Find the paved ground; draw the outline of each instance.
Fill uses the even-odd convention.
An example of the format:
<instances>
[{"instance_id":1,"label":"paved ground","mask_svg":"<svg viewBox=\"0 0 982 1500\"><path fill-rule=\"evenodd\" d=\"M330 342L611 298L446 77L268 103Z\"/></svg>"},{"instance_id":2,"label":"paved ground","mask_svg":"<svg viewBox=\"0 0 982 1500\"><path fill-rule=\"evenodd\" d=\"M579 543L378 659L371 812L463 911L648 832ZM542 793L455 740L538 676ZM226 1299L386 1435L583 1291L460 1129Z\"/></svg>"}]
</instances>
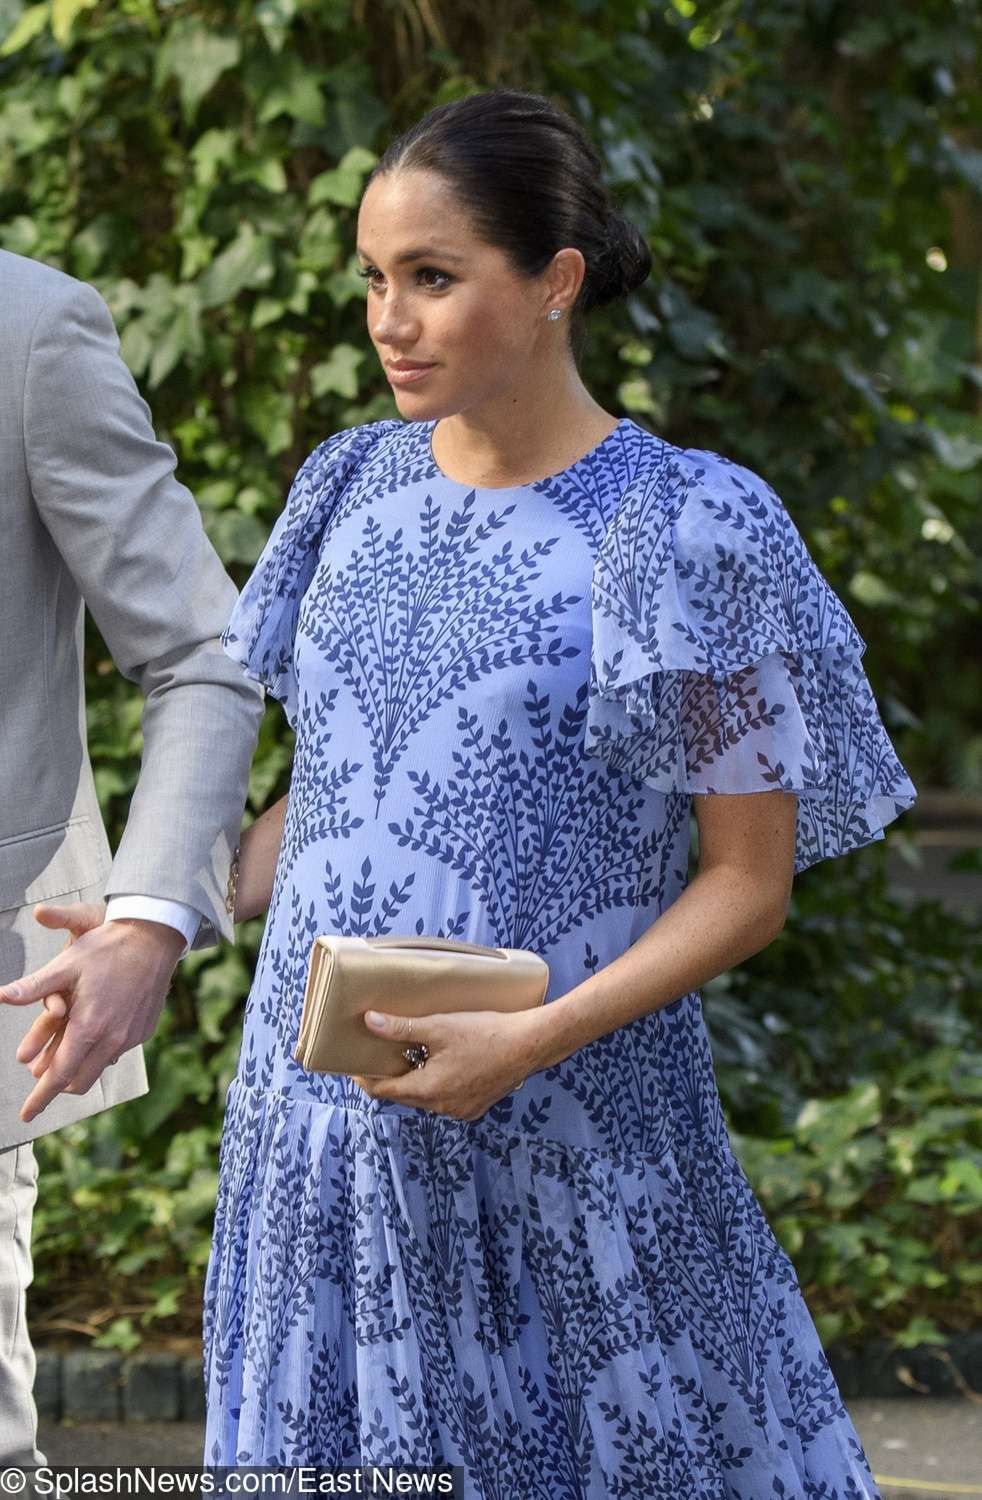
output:
<instances>
[{"instance_id":1,"label":"paved ground","mask_svg":"<svg viewBox=\"0 0 982 1500\"><path fill-rule=\"evenodd\" d=\"M959 1500L965 1496L982 1497L982 1400L912 1398L894 1400L858 1400L848 1403L850 1412L880 1485L883 1500L917 1500L918 1495L936 1500ZM42 1423L41 1446L51 1464L195 1464L201 1461L203 1429L199 1424L177 1423L115 1425L97 1424L72 1426Z\"/></svg>"}]
</instances>

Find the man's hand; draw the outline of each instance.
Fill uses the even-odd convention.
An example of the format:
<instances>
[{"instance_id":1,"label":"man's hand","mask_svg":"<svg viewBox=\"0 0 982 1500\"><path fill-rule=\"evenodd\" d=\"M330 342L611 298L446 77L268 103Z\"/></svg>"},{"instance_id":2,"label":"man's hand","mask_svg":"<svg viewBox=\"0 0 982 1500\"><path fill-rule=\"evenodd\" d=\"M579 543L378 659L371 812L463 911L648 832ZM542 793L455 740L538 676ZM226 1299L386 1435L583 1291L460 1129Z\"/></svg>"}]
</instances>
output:
<instances>
[{"instance_id":1,"label":"man's hand","mask_svg":"<svg viewBox=\"0 0 982 1500\"><path fill-rule=\"evenodd\" d=\"M16 1060L26 1063L35 1078L39 1078L56 1056L60 1040L64 1033L68 1009L64 996L55 992L43 998L44 1011L36 1020L18 1047L15 1056ZM41 903L34 907L33 916L40 925L54 929L65 929L69 932L63 951L72 945L79 935L103 923L106 907L104 902L76 902L67 906L58 906Z\"/></svg>"},{"instance_id":2,"label":"man's hand","mask_svg":"<svg viewBox=\"0 0 982 1500\"><path fill-rule=\"evenodd\" d=\"M43 925L68 929L70 941L55 959L13 984L0 987L0 1003L27 1005L43 1000L48 1014L37 1019L19 1046L16 1058L29 1064L39 1081L21 1109L20 1119L30 1123L58 1093L84 1094L122 1053L147 1040L155 1030L174 969L186 945L180 933L163 923L132 919L101 922L102 911L86 902L71 907L36 907L35 915Z\"/></svg>"}]
</instances>

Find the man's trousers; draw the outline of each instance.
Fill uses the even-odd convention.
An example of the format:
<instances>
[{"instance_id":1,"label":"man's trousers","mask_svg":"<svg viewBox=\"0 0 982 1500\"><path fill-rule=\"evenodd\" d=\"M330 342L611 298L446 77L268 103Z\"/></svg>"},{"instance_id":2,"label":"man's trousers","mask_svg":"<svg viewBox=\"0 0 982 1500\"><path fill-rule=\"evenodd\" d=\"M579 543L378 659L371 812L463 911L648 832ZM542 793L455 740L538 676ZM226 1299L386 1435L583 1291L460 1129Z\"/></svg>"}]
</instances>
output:
<instances>
[{"instance_id":1,"label":"man's trousers","mask_svg":"<svg viewBox=\"0 0 982 1500\"><path fill-rule=\"evenodd\" d=\"M30 1142L0 1151L0 1471L8 1467L26 1467L47 1463L37 1446L37 1414L33 1394L36 1360L28 1332L26 1314L26 1292L32 1278L31 1231L33 1209L37 1194L37 1164Z\"/></svg>"}]
</instances>

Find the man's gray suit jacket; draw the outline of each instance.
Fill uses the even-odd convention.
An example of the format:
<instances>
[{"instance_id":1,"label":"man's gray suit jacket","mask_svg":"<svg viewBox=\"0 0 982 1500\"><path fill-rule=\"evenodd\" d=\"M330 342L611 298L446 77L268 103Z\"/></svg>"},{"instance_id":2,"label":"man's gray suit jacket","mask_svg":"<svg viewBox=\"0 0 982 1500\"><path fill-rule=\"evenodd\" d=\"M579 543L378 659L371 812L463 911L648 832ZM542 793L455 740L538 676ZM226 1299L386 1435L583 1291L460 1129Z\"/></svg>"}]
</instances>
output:
<instances>
[{"instance_id":1,"label":"man's gray suit jacket","mask_svg":"<svg viewBox=\"0 0 982 1500\"><path fill-rule=\"evenodd\" d=\"M0 250L0 984L44 964L62 949L66 934L46 930L32 919L33 903L124 894L156 896L186 903L204 916L194 947L235 939L224 899L231 856L237 841L262 708L262 692L224 652L218 639L234 606L237 592L205 534L194 497L175 479L175 454L153 432L150 413L121 357L113 320L94 288L44 264ZM83 656L84 605L89 609L119 670L144 693L142 765L123 838L113 860L102 821L86 744ZM0 1004L0 1149L8 1148L147 1091L143 1047L128 1050L83 1097L62 1093L29 1125L18 1114L35 1081L13 1054L39 1009Z\"/></svg>"}]
</instances>

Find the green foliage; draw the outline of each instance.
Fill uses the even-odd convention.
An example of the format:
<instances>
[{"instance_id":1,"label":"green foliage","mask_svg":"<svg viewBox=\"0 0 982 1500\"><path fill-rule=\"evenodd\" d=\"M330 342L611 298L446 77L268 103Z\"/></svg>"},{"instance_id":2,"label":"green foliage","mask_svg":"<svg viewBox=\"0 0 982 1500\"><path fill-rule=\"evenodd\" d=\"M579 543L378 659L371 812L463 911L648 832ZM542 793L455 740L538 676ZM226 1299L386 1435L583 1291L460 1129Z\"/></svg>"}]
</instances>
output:
<instances>
[{"instance_id":1,"label":"green foliage","mask_svg":"<svg viewBox=\"0 0 982 1500\"><path fill-rule=\"evenodd\" d=\"M901 755L918 784L982 789L978 558L980 184L979 11L953 0L882 6L639 0L383 4L378 0L119 0L0 1L0 243L95 283L114 311L124 355L199 502L209 535L239 582L255 560L301 459L329 432L396 412L366 335L352 240L361 183L387 141L433 103L497 83L546 91L575 111L602 152L615 197L650 237L653 278L626 306L594 316L580 368L596 398L684 444L712 448L755 467L781 492L869 644L867 664ZM791 921L777 944L707 992L726 1098L763 1192L824 1315L846 1328L914 1329L923 1306L951 1327L977 1306L964 1272L979 1165L963 1074L949 1048L969 1049L959 972L979 978L971 932L927 910L899 911L875 884L876 850L801 880ZM102 1278L112 1315L99 1338L124 1349L154 1324L196 1326L197 1280L206 1252L220 1114L238 1043L241 1008L261 923L233 950L195 955L184 964L166 1017L149 1050L152 1095L44 1140L38 1227L38 1293L53 1307L85 1266ZM89 738L110 833L118 838L138 768L140 701L89 627ZM276 708L267 715L250 784L250 816L286 790L293 740Z\"/></svg>"},{"instance_id":2,"label":"green foliage","mask_svg":"<svg viewBox=\"0 0 982 1500\"><path fill-rule=\"evenodd\" d=\"M798 878L786 929L764 952L703 990L721 1088L735 1149L795 1267L825 1339L888 1329L900 1345L941 1337L942 1328L967 1330L982 1322L982 1047L982 938L976 926L929 900L907 907L890 893L879 852L850 855L833 875L818 868Z\"/></svg>"}]
</instances>

